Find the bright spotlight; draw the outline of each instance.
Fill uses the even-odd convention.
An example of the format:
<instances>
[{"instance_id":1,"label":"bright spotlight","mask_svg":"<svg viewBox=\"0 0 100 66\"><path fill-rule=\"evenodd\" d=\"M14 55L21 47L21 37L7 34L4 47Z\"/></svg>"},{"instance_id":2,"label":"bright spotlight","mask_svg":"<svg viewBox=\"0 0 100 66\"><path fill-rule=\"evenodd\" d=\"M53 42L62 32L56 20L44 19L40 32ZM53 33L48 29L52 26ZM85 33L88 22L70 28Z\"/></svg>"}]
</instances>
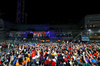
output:
<instances>
[{"instance_id":1,"label":"bright spotlight","mask_svg":"<svg viewBox=\"0 0 100 66\"><path fill-rule=\"evenodd\" d=\"M89 33L91 30L92 29L88 29Z\"/></svg>"}]
</instances>

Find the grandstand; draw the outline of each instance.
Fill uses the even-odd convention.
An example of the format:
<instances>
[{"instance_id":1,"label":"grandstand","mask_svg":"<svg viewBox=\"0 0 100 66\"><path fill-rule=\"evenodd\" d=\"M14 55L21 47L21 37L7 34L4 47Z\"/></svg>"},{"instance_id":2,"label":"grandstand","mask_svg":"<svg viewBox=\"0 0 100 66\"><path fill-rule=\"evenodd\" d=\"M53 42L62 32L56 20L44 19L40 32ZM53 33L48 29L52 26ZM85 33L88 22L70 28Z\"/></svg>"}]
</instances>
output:
<instances>
[{"instance_id":1,"label":"grandstand","mask_svg":"<svg viewBox=\"0 0 100 66\"><path fill-rule=\"evenodd\" d=\"M61 43L63 41L67 42L69 39L71 41L80 31L80 25L73 24L72 26L71 24L65 25L52 25L46 24L36 25L32 25L28 24L30 25L26 24L28 25L24 24L14 24L4 20L3 19L4 23L3 27L4 27L2 31L4 32L3 35L2 35L4 39L9 40L7 39L12 40L14 41L15 39L19 41L20 41L26 38L27 39L29 39L30 37L31 42L34 38L35 42L37 37L39 41L44 40L46 41L46 39L51 41L52 42L58 42L56 41L61 40Z\"/></svg>"}]
</instances>

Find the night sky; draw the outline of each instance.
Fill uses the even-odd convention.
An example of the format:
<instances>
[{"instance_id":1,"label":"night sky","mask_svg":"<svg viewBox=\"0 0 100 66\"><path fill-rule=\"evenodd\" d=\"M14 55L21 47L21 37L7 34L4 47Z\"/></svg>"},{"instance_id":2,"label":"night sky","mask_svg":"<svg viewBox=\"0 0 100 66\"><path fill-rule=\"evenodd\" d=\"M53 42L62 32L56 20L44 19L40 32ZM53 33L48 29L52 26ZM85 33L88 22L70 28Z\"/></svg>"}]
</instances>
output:
<instances>
[{"instance_id":1,"label":"night sky","mask_svg":"<svg viewBox=\"0 0 100 66\"><path fill-rule=\"evenodd\" d=\"M61 3L63 4L59 3L43 3L39 2L41 3L36 2L38 3L33 2L29 2L29 0L26 0L25 8L25 12L26 12L28 16L27 17L27 23L30 24L75 24L79 23L82 19L83 18L87 15L90 14L100 14L100 10L96 7L98 6L93 7L90 5L91 6L87 6L81 5L83 6L79 5L77 7L75 2L75 4L71 3L69 6L67 2L66 4L64 3L65 4ZM0 12L4 13L4 14L0 16L0 17L4 19L12 22L15 23L16 15L16 11L17 7L16 4L17 6L16 0L6 0L6 3L4 0L0 2Z\"/></svg>"}]
</instances>

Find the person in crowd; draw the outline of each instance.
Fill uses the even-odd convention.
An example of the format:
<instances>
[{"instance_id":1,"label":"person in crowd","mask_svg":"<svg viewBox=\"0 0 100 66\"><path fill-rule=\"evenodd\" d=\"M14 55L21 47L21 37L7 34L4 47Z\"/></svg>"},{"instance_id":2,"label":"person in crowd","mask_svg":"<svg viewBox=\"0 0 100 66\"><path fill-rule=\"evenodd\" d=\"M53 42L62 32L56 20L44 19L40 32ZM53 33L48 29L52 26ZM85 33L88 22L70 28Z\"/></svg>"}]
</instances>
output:
<instances>
[{"instance_id":1,"label":"person in crowd","mask_svg":"<svg viewBox=\"0 0 100 66\"><path fill-rule=\"evenodd\" d=\"M55 66L55 63L52 59L52 55L49 55L45 61L44 62L44 66Z\"/></svg>"},{"instance_id":2,"label":"person in crowd","mask_svg":"<svg viewBox=\"0 0 100 66\"><path fill-rule=\"evenodd\" d=\"M18 45L15 44L17 43L13 43L13 46L14 47L9 47L9 49L11 48L12 50L7 51L3 51L3 52L0 58L0 65L3 66L8 66L6 65L11 66L39 66L37 65L42 66L100 66L100 45L98 44L92 45L94 44L86 44L70 43L72 44L64 43L43 43L31 45L30 44L26 44L22 43ZM1 44L5 44L7 43L3 43ZM8 44L12 44L12 43L8 43Z\"/></svg>"}]
</instances>

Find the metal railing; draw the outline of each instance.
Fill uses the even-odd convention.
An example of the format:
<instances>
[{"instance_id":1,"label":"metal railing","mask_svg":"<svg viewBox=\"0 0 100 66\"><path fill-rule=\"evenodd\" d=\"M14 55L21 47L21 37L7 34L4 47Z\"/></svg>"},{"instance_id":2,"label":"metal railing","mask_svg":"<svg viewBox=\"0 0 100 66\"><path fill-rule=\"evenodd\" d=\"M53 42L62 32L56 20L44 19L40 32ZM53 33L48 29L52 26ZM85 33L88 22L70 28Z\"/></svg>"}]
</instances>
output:
<instances>
[{"instance_id":1,"label":"metal railing","mask_svg":"<svg viewBox=\"0 0 100 66\"><path fill-rule=\"evenodd\" d=\"M75 38L74 37L72 41L76 39L78 36L79 38L79 36L85 29L81 31L80 31Z\"/></svg>"}]
</instances>

